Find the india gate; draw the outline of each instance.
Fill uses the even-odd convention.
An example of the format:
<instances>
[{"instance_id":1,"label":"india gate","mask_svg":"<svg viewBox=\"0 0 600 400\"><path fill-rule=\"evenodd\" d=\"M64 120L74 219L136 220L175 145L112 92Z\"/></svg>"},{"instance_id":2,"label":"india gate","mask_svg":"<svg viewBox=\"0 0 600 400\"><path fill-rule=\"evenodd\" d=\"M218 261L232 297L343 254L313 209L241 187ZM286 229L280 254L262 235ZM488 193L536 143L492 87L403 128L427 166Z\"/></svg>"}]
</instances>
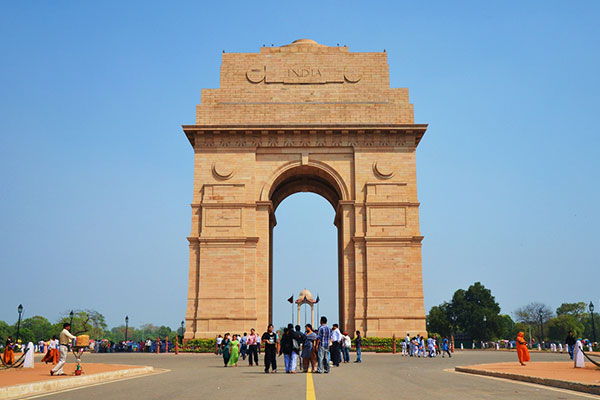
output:
<instances>
[{"instance_id":1,"label":"india gate","mask_svg":"<svg viewBox=\"0 0 600 400\"><path fill-rule=\"evenodd\" d=\"M416 149L427 128L427 124L415 124L407 88L390 88L389 71L386 52L350 52L347 47L330 47L305 38L280 47L262 47L258 53L223 53L219 89L202 89L201 104L196 107L196 124L182 126L194 150L194 173L191 233L189 237L189 280L185 339L214 337L225 332L240 333L254 328L262 332L272 320L273 266L273 229L276 224L275 210L286 197L298 192L312 192L322 196L333 206L338 236L339 327L350 332L360 330L368 336L385 337L426 332L422 279L421 243L415 157Z\"/></svg>"}]
</instances>

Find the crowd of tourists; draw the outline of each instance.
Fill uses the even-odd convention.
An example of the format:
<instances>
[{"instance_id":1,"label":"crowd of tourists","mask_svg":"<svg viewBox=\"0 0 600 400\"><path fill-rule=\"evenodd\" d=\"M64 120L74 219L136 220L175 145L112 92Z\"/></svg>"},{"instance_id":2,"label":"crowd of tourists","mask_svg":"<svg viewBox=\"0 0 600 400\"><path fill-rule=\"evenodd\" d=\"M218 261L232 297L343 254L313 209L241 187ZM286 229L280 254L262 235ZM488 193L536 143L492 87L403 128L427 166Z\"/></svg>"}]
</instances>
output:
<instances>
[{"instance_id":1,"label":"crowd of tourists","mask_svg":"<svg viewBox=\"0 0 600 400\"><path fill-rule=\"evenodd\" d=\"M341 364L350 362L350 350L352 346L352 341L347 332L341 332L337 323L330 328L327 324L327 319L324 315L320 320L320 326L315 330L311 324L306 324L303 331L299 325L288 324L280 336L274 329L273 325L269 324L266 331L260 336L256 333L255 328L251 329L250 334L245 331L243 335L226 333L217 337L215 353L219 356L223 356L224 367L237 367L240 359L244 361L248 358L248 367L259 366L259 353L264 349L264 373L276 373L278 357L283 356L285 372L293 374L299 372L330 373L330 364L337 368ZM356 351L356 363L362 362L361 352L362 342L360 331L356 331L354 343Z\"/></svg>"},{"instance_id":2,"label":"crowd of tourists","mask_svg":"<svg viewBox=\"0 0 600 400\"><path fill-rule=\"evenodd\" d=\"M443 359L447 355L451 357L449 337L444 337L440 348L438 344L438 339L435 337L430 337L425 340L423 335L417 335L411 338L408 332L401 344L402 350L401 355L420 358L436 358L440 352Z\"/></svg>"},{"instance_id":3,"label":"crowd of tourists","mask_svg":"<svg viewBox=\"0 0 600 400\"><path fill-rule=\"evenodd\" d=\"M158 338L155 341L148 337L146 341L130 341L114 342L107 339L96 340L90 339L89 351L100 353L131 352L144 352L161 353L174 351L175 343ZM42 340L35 344L32 343L32 351L35 353L42 353L43 355L41 362L56 364L59 362L59 350L60 346L59 339L55 336L46 341ZM2 359L6 365L12 365L15 361L15 352L19 353L23 353L27 347L22 344L21 340L14 341L12 336L8 336L2 347L3 352ZM76 338L73 343L76 345ZM72 346L69 342L69 348Z\"/></svg>"}]
</instances>

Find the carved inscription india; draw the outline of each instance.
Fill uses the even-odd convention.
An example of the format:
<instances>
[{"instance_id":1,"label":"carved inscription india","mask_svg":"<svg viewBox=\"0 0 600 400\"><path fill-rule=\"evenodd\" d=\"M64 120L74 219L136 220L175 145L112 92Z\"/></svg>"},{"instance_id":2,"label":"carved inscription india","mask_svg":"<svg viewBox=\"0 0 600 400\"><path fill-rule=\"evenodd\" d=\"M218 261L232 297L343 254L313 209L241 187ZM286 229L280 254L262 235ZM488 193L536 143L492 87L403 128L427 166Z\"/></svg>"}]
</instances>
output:
<instances>
[{"instance_id":1,"label":"carved inscription india","mask_svg":"<svg viewBox=\"0 0 600 400\"><path fill-rule=\"evenodd\" d=\"M265 65L252 68L246 72L246 77L249 82L257 84L262 83L307 84L346 83L358 83L361 79L361 73L354 68L348 67L329 67L307 66L296 66L272 67Z\"/></svg>"}]
</instances>

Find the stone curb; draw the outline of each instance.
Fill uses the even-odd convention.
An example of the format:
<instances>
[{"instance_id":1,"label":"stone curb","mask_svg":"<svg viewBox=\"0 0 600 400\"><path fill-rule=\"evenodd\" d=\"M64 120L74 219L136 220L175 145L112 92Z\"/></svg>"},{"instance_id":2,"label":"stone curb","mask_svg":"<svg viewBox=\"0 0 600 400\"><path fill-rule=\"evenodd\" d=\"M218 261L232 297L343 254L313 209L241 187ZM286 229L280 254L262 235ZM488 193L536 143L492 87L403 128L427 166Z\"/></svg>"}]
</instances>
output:
<instances>
[{"instance_id":1,"label":"stone curb","mask_svg":"<svg viewBox=\"0 0 600 400\"><path fill-rule=\"evenodd\" d=\"M569 381L554 379L507 373L474 369L462 367L456 367L455 371L459 372L507 379L553 387L587 393L589 394L600 395L600 385L587 384Z\"/></svg>"},{"instance_id":2,"label":"stone curb","mask_svg":"<svg viewBox=\"0 0 600 400\"><path fill-rule=\"evenodd\" d=\"M0 400L6 400L20 398L33 395L46 394L60 390L84 387L91 384L104 383L124 378L146 375L154 372L154 367L143 367L139 368L132 368L87 375L75 376L67 378L51 379L49 380L3 387L0 388Z\"/></svg>"}]
</instances>

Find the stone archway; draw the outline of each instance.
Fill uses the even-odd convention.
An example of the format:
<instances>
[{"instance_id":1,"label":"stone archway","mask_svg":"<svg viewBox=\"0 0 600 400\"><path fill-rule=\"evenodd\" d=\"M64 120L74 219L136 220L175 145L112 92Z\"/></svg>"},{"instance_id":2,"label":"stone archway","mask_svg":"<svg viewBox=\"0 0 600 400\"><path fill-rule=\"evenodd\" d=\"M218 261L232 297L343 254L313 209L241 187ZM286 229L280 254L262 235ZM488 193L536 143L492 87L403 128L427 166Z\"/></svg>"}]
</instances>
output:
<instances>
[{"instance_id":1,"label":"stone archway","mask_svg":"<svg viewBox=\"0 0 600 400\"><path fill-rule=\"evenodd\" d=\"M269 199L272 205L270 230L269 235L270 244L269 273L269 320L272 321L273 289L273 229L276 225L275 212L280 203L290 195L300 192L310 192L320 195L330 203L336 213L334 223L337 228L338 234L338 293L339 319L342 326L353 326L351 321L344 318L346 311L343 306L346 302L343 282L348 271L344 270L342 261L343 249L351 245L351 237L343 235L343 219L341 203L350 200L342 177L338 176L334 171L328 171L324 166L314 163L307 165L297 165L283 170L269 186Z\"/></svg>"},{"instance_id":2,"label":"stone archway","mask_svg":"<svg viewBox=\"0 0 600 400\"><path fill-rule=\"evenodd\" d=\"M390 89L387 53L350 53L346 47L329 47L304 39L286 46L262 48L260 53L224 53L221 71L221 88L202 90L202 103L197 108L196 124L182 127L195 151L192 219L188 297L185 338L212 337L219 333L248 331L252 327L262 330L271 321L272 269L272 229L275 224L274 211L284 198L299 191L312 191L325 197L336 210L335 224L338 228L340 323L347 331L361 330L370 336L425 332L421 261L421 237L419 231L415 152L427 126L414 123L412 106L408 101L408 89Z\"/></svg>"}]
</instances>

